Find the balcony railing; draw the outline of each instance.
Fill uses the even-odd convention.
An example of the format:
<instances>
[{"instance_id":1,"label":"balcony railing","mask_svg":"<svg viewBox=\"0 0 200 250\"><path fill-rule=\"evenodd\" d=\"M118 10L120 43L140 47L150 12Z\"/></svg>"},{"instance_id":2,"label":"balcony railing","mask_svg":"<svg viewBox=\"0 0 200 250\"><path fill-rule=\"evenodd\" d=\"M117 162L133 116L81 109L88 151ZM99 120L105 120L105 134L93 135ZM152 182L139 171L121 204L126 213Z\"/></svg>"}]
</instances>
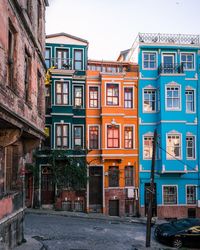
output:
<instances>
[{"instance_id":1,"label":"balcony railing","mask_svg":"<svg viewBox=\"0 0 200 250\"><path fill-rule=\"evenodd\" d=\"M72 59L68 58L46 58L45 60L47 68L49 68L53 66L58 69L62 69L71 70L72 68Z\"/></svg>"},{"instance_id":2,"label":"balcony railing","mask_svg":"<svg viewBox=\"0 0 200 250\"><path fill-rule=\"evenodd\" d=\"M178 44L199 45L200 43L200 37L199 35L187 34L169 34L151 33L139 33L138 37L140 43L157 43Z\"/></svg>"},{"instance_id":3,"label":"balcony railing","mask_svg":"<svg viewBox=\"0 0 200 250\"><path fill-rule=\"evenodd\" d=\"M160 66L158 68L158 75L163 74L182 74L184 73L184 69L183 64L160 64Z\"/></svg>"}]
</instances>

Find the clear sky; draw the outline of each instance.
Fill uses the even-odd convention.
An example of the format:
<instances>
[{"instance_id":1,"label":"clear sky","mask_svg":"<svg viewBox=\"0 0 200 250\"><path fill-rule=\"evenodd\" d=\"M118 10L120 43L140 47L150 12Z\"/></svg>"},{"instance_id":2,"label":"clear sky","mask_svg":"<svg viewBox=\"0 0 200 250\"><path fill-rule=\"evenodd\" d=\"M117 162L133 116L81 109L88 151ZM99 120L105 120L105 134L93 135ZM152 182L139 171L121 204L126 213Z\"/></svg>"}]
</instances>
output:
<instances>
[{"instance_id":1,"label":"clear sky","mask_svg":"<svg viewBox=\"0 0 200 250\"><path fill-rule=\"evenodd\" d=\"M200 0L49 0L50 5L47 9L46 16L46 33L49 34L63 32L85 39L89 41L89 58L92 59L116 60L120 51L130 48L138 32L163 33L175 33L200 34Z\"/></svg>"}]
</instances>

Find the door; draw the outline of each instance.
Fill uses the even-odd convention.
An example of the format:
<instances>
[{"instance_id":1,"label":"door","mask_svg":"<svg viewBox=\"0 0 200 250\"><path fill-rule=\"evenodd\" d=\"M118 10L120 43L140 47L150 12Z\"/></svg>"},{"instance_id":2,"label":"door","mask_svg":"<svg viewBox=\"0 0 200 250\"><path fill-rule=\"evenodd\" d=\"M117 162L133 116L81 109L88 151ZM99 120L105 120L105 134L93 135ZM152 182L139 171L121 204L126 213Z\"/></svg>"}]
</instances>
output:
<instances>
[{"instance_id":1,"label":"door","mask_svg":"<svg viewBox=\"0 0 200 250\"><path fill-rule=\"evenodd\" d=\"M41 181L41 203L44 204L50 204L54 203L55 188L54 186L53 179L53 175L51 169L47 166L46 166L42 168Z\"/></svg>"},{"instance_id":2,"label":"door","mask_svg":"<svg viewBox=\"0 0 200 250\"><path fill-rule=\"evenodd\" d=\"M145 183L145 216L147 215L148 211L149 202L150 198L150 183ZM153 217L157 216L157 199L156 184L154 184L154 188L155 192L153 198L152 211L152 215Z\"/></svg>"},{"instance_id":3,"label":"door","mask_svg":"<svg viewBox=\"0 0 200 250\"><path fill-rule=\"evenodd\" d=\"M90 167L89 170L89 205L90 209L94 212L102 212L103 202L103 180L102 167L98 166L94 166L96 167Z\"/></svg>"},{"instance_id":4,"label":"door","mask_svg":"<svg viewBox=\"0 0 200 250\"><path fill-rule=\"evenodd\" d=\"M163 54L163 61L164 73L174 73L174 65L175 67L174 63L175 55L173 54Z\"/></svg>"},{"instance_id":5,"label":"door","mask_svg":"<svg viewBox=\"0 0 200 250\"><path fill-rule=\"evenodd\" d=\"M119 200L109 200L109 215L112 216L119 216Z\"/></svg>"}]
</instances>

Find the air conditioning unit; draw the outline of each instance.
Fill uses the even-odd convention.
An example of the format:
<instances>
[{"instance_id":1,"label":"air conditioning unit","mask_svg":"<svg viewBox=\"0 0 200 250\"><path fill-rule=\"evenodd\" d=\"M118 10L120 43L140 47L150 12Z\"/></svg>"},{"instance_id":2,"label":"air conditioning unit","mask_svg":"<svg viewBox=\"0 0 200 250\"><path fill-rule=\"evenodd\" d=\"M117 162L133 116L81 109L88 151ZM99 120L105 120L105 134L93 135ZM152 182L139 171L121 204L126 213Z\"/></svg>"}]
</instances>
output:
<instances>
[{"instance_id":1,"label":"air conditioning unit","mask_svg":"<svg viewBox=\"0 0 200 250\"><path fill-rule=\"evenodd\" d=\"M134 198L134 188L127 188L127 198Z\"/></svg>"}]
</instances>

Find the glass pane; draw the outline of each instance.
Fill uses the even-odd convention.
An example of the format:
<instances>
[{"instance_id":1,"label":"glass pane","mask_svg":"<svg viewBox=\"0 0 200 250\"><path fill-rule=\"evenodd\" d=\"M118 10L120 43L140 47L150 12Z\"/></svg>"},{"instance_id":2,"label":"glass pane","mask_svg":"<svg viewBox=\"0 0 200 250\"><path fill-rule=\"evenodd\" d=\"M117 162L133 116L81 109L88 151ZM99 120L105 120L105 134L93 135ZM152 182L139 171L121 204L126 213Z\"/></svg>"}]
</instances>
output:
<instances>
[{"instance_id":1,"label":"glass pane","mask_svg":"<svg viewBox=\"0 0 200 250\"><path fill-rule=\"evenodd\" d=\"M75 51L75 60L82 60L82 51Z\"/></svg>"},{"instance_id":2,"label":"glass pane","mask_svg":"<svg viewBox=\"0 0 200 250\"><path fill-rule=\"evenodd\" d=\"M75 62L75 69L77 70L81 70L82 68L82 62Z\"/></svg>"}]
</instances>

